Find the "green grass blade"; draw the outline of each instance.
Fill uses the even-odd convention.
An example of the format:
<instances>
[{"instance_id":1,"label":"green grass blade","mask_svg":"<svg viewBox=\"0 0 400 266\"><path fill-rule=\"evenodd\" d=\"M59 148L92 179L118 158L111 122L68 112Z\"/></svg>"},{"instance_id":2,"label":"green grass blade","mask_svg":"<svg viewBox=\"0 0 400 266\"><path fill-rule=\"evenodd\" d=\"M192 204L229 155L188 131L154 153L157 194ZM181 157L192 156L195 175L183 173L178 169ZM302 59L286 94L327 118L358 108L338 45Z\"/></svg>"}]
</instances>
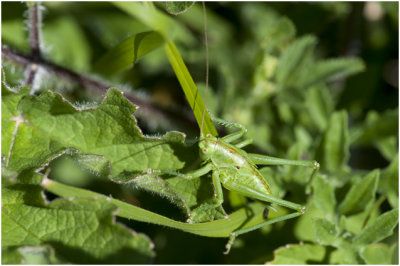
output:
<instances>
[{"instance_id":1,"label":"green grass blade","mask_svg":"<svg viewBox=\"0 0 400 266\"><path fill-rule=\"evenodd\" d=\"M97 61L94 67L94 71L98 72L102 74L111 75L127 69L131 67L139 58L145 55L161 46L164 42L164 38L158 32L152 31L142 32L132 36L124 40L115 46L111 49L102 57Z\"/></svg>"},{"instance_id":2,"label":"green grass blade","mask_svg":"<svg viewBox=\"0 0 400 266\"><path fill-rule=\"evenodd\" d=\"M204 113L203 134L205 135L209 133L214 136L218 135L216 130L209 116L208 112L204 112L204 103L196 86L187 68L174 43L171 41L165 45L165 50L171 65L180 83L188 101L193 111L199 126L201 128L203 112Z\"/></svg>"},{"instance_id":3,"label":"green grass blade","mask_svg":"<svg viewBox=\"0 0 400 266\"><path fill-rule=\"evenodd\" d=\"M65 198L78 197L92 197L105 198L118 206L119 212L115 215L122 217L138 221L161 225L185 231L194 234L209 237L229 237L231 232L240 229L245 229L265 221L262 215L265 205L259 202L252 204L233 213L229 217L229 219L222 219L209 222L193 224L179 222L135 206L116 199L110 198L98 193L62 184L52 180L46 179L42 183L45 189L57 195ZM277 212L271 212L268 219L273 219L283 215L286 213L285 209L276 206Z\"/></svg>"},{"instance_id":4,"label":"green grass blade","mask_svg":"<svg viewBox=\"0 0 400 266\"><path fill-rule=\"evenodd\" d=\"M188 34L185 28L172 19L156 9L151 3L129 2L113 2L114 5L137 19L154 30L159 32L167 40L171 40L165 46L165 51L177 77L183 89L187 99L193 111L200 128L201 128L204 104L196 86L180 54L172 40L175 35L178 36L184 37L190 41L192 36ZM214 137L218 135L216 130L207 112L206 111L204 117L203 132L205 134L211 133Z\"/></svg>"}]
</instances>

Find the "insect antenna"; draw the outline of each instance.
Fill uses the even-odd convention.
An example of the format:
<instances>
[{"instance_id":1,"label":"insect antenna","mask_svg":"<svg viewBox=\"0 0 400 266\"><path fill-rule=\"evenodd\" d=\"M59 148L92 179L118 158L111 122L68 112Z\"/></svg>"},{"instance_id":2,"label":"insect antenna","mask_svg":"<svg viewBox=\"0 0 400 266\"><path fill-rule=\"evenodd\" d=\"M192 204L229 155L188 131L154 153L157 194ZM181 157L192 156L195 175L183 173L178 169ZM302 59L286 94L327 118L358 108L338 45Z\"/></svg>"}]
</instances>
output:
<instances>
[{"instance_id":1,"label":"insect antenna","mask_svg":"<svg viewBox=\"0 0 400 266\"><path fill-rule=\"evenodd\" d=\"M206 13L205 2L202 2L203 10L204 31L204 37L206 52L206 85L204 102L204 106L202 116L200 131L200 135L203 136L203 131L204 119L206 110L207 98L208 90L209 70L209 59L208 44L207 25L207 18Z\"/></svg>"}]
</instances>

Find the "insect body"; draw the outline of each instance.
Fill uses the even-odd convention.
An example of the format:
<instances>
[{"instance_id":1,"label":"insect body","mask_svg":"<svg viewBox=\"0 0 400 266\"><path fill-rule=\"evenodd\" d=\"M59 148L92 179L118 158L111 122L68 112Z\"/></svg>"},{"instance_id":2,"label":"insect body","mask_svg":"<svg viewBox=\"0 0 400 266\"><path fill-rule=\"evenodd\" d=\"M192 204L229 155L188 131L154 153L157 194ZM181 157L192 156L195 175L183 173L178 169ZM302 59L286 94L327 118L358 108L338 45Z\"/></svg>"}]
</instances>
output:
<instances>
[{"instance_id":1,"label":"insect body","mask_svg":"<svg viewBox=\"0 0 400 266\"><path fill-rule=\"evenodd\" d=\"M245 152L226 142L219 140L215 137L209 135L200 139L199 146L203 159L209 161L213 174L213 180L214 186L218 187L220 182L227 190L238 191L247 196L254 197L259 194L266 194L271 195L272 193L267 182L261 175L256 168L255 164L250 160ZM218 194L220 189L216 189L216 192L218 201L222 203L222 196Z\"/></svg>"},{"instance_id":2,"label":"insect body","mask_svg":"<svg viewBox=\"0 0 400 266\"><path fill-rule=\"evenodd\" d=\"M297 212L279 217L279 221L289 219L300 215L305 212L305 207L301 205L275 197L272 193L270 188L267 182L257 169L257 164L268 165L293 165L310 167L314 169L312 176L319 168L319 164L315 161L291 160L278 158L257 154L246 153L241 148L253 142L250 138L236 144L232 144L239 139L245 134L246 130L243 126L237 123L228 122L218 118L212 118L212 120L222 124L233 126L239 128L239 131L221 138L214 137L209 134L205 136L201 135L199 142L200 153L205 165L201 168L185 175L186 178L196 178L212 171L212 177L216 200L215 207L221 206L223 202L223 197L222 186L229 190L234 191L245 196L263 201L277 204L294 210ZM227 245L227 254L237 235L257 229L266 223L262 223L246 229L236 231L231 233L231 238Z\"/></svg>"}]
</instances>

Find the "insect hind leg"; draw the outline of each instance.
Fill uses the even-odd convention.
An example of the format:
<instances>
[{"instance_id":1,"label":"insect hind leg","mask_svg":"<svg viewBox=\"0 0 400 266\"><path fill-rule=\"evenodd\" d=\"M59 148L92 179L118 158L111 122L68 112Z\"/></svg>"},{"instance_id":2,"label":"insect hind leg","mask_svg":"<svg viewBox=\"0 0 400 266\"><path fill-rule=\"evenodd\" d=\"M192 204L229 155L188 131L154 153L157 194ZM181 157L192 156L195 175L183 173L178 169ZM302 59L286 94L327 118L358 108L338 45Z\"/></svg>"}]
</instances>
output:
<instances>
[{"instance_id":1,"label":"insect hind leg","mask_svg":"<svg viewBox=\"0 0 400 266\"><path fill-rule=\"evenodd\" d=\"M256 230L268 224L272 224L278 222L290 219L297 217L301 215L301 213L295 212L272 219L270 219L266 221L259 224L257 224L248 228L238 230L231 233L230 236L229 240L226 246L226 251L222 253L226 255L229 254L231 248L234 242L237 237L238 236L242 234Z\"/></svg>"},{"instance_id":2,"label":"insect hind leg","mask_svg":"<svg viewBox=\"0 0 400 266\"><path fill-rule=\"evenodd\" d=\"M145 172L148 174L157 174L161 175L165 174L168 175L175 176L187 179L194 179L202 176L206 174L212 170L212 165L208 163L201 168L187 173L181 173L175 170L163 169L149 169Z\"/></svg>"}]
</instances>

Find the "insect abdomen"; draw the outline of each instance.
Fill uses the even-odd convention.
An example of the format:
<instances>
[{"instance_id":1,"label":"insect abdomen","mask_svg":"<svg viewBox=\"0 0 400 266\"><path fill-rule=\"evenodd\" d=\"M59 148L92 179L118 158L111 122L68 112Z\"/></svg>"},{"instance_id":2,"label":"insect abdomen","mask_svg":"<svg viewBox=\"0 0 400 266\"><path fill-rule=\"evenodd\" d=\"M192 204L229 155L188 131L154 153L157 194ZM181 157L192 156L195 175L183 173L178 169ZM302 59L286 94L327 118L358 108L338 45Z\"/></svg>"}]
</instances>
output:
<instances>
[{"instance_id":1,"label":"insect abdomen","mask_svg":"<svg viewBox=\"0 0 400 266\"><path fill-rule=\"evenodd\" d=\"M220 181L225 187L229 189L233 189L236 185L241 187L246 186L253 188L257 188L258 192L266 193L271 195L272 193L267 182L261 175L254 165L242 154L237 151L233 146L223 142L219 141L215 141L214 146L214 151L211 157L212 162L216 167L220 175Z\"/></svg>"}]
</instances>

